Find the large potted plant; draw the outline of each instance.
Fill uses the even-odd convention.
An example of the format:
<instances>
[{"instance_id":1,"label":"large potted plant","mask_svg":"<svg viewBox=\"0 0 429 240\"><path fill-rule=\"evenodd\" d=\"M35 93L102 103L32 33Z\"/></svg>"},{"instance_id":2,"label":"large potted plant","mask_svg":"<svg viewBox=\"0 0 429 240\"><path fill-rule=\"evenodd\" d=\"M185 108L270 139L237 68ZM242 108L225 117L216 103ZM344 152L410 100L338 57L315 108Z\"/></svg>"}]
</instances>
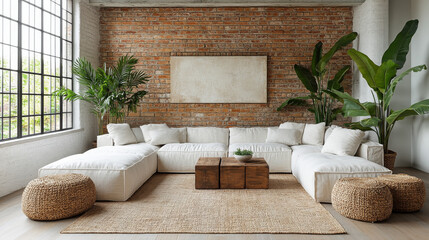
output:
<instances>
[{"instance_id":1,"label":"large potted plant","mask_svg":"<svg viewBox=\"0 0 429 240\"><path fill-rule=\"evenodd\" d=\"M127 55L119 59L115 66L107 68L106 66L94 69L89 61L83 58L77 59L73 65L73 73L82 87L83 85L83 90L79 93L74 92L73 90L62 87L54 93L58 96L63 96L65 100L72 101L81 100L92 104L92 112L96 115L98 122L98 134L103 134L103 125L106 114L116 121L123 121L126 111L131 111L136 112L138 103L147 92L144 90L138 90L138 86L147 82L150 77L143 71L134 69L137 63L137 59L132 56Z\"/></svg>"},{"instance_id":2,"label":"large potted plant","mask_svg":"<svg viewBox=\"0 0 429 240\"><path fill-rule=\"evenodd\" d=\"M316 123L325 122L328 127L334 119L335 120L337 115L341 113L341 108L336 108L336 101L337 96L330 90L345 91L341 84L350 67L349 64L340 69L335 75L331 76L328 66L330 60L337 51L351 43L358 35L355 31L340 38L333 46L330 50L323 55L323 43L320 41L316 44L314 49L310 68L307 68L301 65L295 64L294 69L298 77L302 83L309 92L309 94L305 96L296 97L288 99L277 108L277 111L279 111L287 106L305 106L309 107L308 110L314 114ZM311 100L311 104L307 103Z\"/></svg>"},{"instance_id":3,"label":"large potted plant","mask_svg":"<svg viewBox=\"0 0 429 240\"><path fill-rule=\"evenodd\" d=\"M132 56L127 55L119 59L115 66L104 70L106 71L108 77L106 78L108 82L109 94L108 100L109 104L109 113L111 122L123 122L125 117L130 112L137 112L137 106L140 101L148 92L144 90L138 90L139 86L148 82L150 77L143 71L134 69L138 61L138 60Z\"/></svg>"},{"instance_id":4,"label":"large potted plant","mask_svg":"<svg viewBox=\"0 0 429 240\"><path fill-rule=\"evenodd\" d=\"M418 102L405 109L393 110L390 104L397 85L405 76L412 72L418 72L427 69L426 65L419 65L411 68L397 75L398 70L403 67L408 53L411 40L418 27L418 20L411 20L406 23L402 30L396 37L385 52L380 65L375 64L367 55L352 48L347 52L356 64L360 72L372 90L373 98L372 102L361 102L348 94L335 90L331 90L337 95L342 98L344 102L343 109L343 114L348 117L368 117L362 120L348 124L349 127L366 131L374 131L378 138L379 143L384 145L385 162L384 165L392 170L394 166L396 155L394 151L389 150L389 139L396 122L410 116L425 114L429 112L429 99Z\"/></svg>"}]
</instances>

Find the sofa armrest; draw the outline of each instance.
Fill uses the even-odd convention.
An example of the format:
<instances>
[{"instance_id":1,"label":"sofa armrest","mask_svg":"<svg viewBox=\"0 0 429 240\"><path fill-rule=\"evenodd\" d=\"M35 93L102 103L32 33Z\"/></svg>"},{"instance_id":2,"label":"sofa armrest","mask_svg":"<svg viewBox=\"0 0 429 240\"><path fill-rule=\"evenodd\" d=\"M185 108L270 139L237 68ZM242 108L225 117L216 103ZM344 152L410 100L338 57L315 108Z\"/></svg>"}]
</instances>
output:
<instances>
[{"instance_id":1,"label":"sofa armrest","mask_svg":"<svg viewBox=\"0 0 429 240\"><path fill-rule=\"evenodd\" d=\"M384 152L383 145L379 143L371 141L366 141L368 142L363 142L360 146L356 154L356 156L358 156L366 159L370 161L378 164L384 166Z\"/></svg>"},{"instance_id":2,"label":"sofa armrest","mask_svg":"<svg viewBox=\"0 0 429 240\"><path fill-rule=\"evenodd\" d=\"M98 135L97 138L97 147L109 146L113 146L114 145L113 138L111 138L109 134L105 134L101 135Z\"/></svg>"}]
</instances>

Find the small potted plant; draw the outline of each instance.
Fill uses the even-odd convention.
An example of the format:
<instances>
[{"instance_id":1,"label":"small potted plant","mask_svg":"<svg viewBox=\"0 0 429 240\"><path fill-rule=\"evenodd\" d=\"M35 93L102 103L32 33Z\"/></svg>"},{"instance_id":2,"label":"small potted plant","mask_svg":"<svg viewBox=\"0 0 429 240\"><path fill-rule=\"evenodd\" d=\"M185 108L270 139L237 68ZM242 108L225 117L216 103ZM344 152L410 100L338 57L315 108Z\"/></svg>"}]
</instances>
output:
<instances>
[{"instance_id":1,"label":"small potted plant","mask_svg":"<svg viewBox=\"0 0 429 240\"><path fill-rule=\"evenodd\" d=\"M242 151L239 147L234 153L234 156L237 160L242 161L247 161L251 159L253 154L253 152L249 150L243 149Z\"/></svg>"}]
</instances>

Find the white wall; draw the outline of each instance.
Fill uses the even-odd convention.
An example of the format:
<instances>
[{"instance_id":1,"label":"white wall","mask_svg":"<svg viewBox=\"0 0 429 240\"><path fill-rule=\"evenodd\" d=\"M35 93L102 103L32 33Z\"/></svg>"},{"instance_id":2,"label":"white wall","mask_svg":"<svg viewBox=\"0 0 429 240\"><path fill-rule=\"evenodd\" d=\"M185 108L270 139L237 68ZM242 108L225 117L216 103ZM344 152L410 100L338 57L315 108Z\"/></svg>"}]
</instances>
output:
<instances>
[{"instance_id":1,"label":"white wall","mask_svg":"<svg viewBox=\"0 0 429 240\"><path fill-rule=\"evenodd\" d=\"M389 24L388 20L389 12L388 8L389 4L389 0L366 0L363 4L353 8L353 31L358 32L358 37L353 43L353 48L354 48L364 53L369 57L377 64L380 62L384 51L388 45L388 28ZM353 74L353 86L352 93L354 97L359 98L361 102L372 101L371 90L355 65L354 65L352 70Z\"/></svg>"},{"instance_id":2,"label":"white wall","mask_svg":"<svg viewBox=\"0 0 429 240\"><path fill-rule=\"evenodd\" d=\"M412 136L412 119L408 118L397 122L390 138L389 148L397 152L398 154L395 164L396 167L407 167L411 166L412 154L411 138ZM409 0L390 0L389 5L389 44L393 41L396 36L402 29L406 22L411 19L411 8ZM391 102L391 106L393 110L397 110L409 107L411 104L411 76L409 75L401 81L396 90ZM411 50L407 56L407 60L403 68L399 70L398 74L405 70L409 69L411 65ZM423 31L423 29L419 27L418 31Z\"/></svg>"},{"instance_id":3,"label":"white wall","mask_svg":"<svg viewBox=\"0 0 429 240\"><path fill-rule=\"evenodd\" d=\"M95 119L90 113L86 104L78 103L74 103L74 130L50 134L1 143L0 144L0 197L22 188L32 179L36 178L38 169L47 164L69 155L83 152L91 146L91 142L96 139L97 127ZM84 3L80 4L79 1L74 1L74 11L75 15L74 32L76 46L75 47L74 57L84 56L96 66L98 66L98 56L99 28L98 24L99 16L98 9ZM79 25L80 21L85 23L85 25ZM75 89L80 89L76 83Z\"/></svg>"},{"instance_id":4,"label":"white wall","mask_svg":"<svg viewBox=\"0 0 429 240\"><path fill-rule=\"evenodd\" d=\"M411 65L414 66L422 64L429 66L429 16L428 12L429 8L429 1L425 0L411 0L411 15L413 19L419 19L419 28L413 39L411 46ZM429 115L421 116L414 117L412 126L413 130L412 138L413 156L412 165L418 169L429 172ZM412 78L411 85L411 104L429 98L429 71L424 71L419 73L412 73L411 78Z\"/></svg>"}]
</instances>

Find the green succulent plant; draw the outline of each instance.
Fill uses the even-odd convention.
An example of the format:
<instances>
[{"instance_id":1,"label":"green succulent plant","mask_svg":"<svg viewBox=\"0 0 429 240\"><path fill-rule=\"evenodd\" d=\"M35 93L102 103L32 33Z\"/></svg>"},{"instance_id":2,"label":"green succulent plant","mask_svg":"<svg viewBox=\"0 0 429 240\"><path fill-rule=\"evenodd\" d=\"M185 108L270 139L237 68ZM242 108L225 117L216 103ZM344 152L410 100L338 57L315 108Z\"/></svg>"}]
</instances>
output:
<instances>
[{"instance_id":1,"label":"green succulent plant","mask_svg":"<svg viewBox=\"0 0 429 240\"><path fill-rule=\"evenodd\" d=\"M247 155L253 155L253 152L251 150L243 149L243 150L239 148L234 152L234 155L240 155L238 156Z\"/></svg>"}]
</instances>

